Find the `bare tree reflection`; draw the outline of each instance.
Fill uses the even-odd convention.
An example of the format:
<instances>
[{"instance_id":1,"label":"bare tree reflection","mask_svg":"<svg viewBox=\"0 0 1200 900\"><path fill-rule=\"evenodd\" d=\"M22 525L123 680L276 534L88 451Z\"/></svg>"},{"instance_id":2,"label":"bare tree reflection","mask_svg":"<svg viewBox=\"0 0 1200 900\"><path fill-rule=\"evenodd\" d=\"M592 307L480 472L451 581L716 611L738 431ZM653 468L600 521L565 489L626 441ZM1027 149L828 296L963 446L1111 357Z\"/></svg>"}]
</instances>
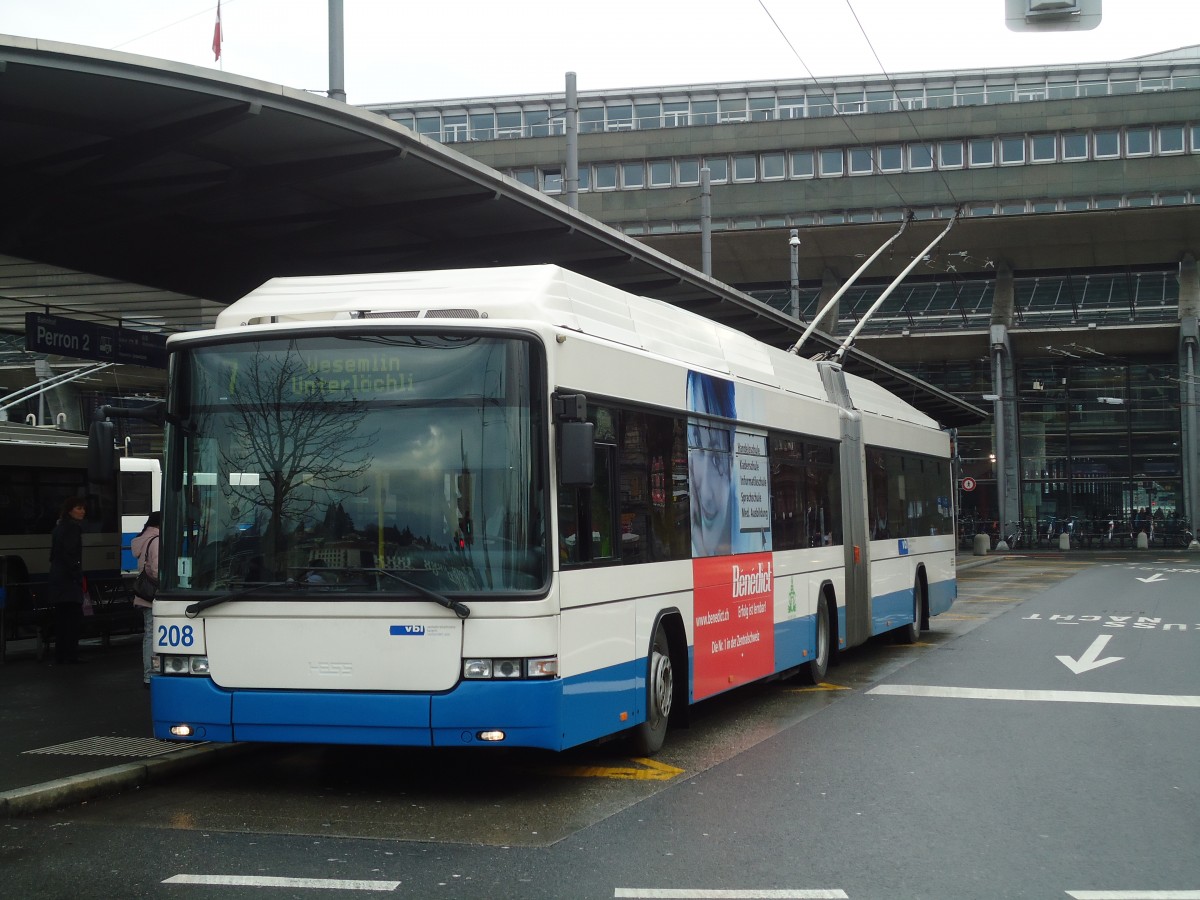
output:
<instances>
[{"instance_id":1,"label":"bare tree reflection","mask_svg":"<svg viewBox=\"0 0 1200 900\"><path fill-rule=\"evenodd\" d=\"M348 439L347 429L362 419L366 404L340 392L332 397L326 381L313 377L300 354L290 348L286 354L260 353L247 356L234 373L230 400L234 400L231 422L237 431L221 449L221 469L228 475L219 482L229 504L252 513L259 529L263 572L247 571L245 580L275 580L287 575L289 526L293 531L308 521L324 521L328 509L340 506L347 498L363 493L368 485L360 480L375 459L370 450L378 438L378 431Z\"/></svg>"}]
</instances>

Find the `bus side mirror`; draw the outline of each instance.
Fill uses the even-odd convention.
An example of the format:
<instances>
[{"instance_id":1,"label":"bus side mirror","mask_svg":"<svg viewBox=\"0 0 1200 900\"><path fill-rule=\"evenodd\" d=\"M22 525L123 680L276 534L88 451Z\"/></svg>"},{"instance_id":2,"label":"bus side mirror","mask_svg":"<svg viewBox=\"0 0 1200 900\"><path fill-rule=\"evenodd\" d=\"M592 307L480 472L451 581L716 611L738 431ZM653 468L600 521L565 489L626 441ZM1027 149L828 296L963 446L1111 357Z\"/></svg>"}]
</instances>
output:
<instances>
[{"instance_id":1,"label":"bus side mirror","mask_svg":"<svg viewBox=\"0 0 1200 900\"><path fill-rule=\"evenodd\" d=\"M567 421L559 423L559 433L561 452L560 481L563 487L592 487L595 477L594 432L596 427L593 422Z\"/></svg>"},{"instance_id":2,"label":"bus side mirror","mask_svg":"<svg viewBox=\"0 0 1200 900\"><path fill-rule=\"evenodd\" d=\"M95 421L90 425L88 443L88 473L89 481L96 484L107 484L113 481L115 472L114 427L112 421Z\"/></svg>"}]
</instances>

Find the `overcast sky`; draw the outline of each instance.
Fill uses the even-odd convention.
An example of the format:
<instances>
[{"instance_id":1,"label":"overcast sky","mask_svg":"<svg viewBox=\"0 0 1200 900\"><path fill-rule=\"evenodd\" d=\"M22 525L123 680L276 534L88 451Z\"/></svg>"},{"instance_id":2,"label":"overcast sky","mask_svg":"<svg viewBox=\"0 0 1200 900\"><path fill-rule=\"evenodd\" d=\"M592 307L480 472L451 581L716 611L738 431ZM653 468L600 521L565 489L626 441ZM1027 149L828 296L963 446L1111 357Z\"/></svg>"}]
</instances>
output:
<instances>
[{"instance_id":1,"label":"overcast sky","mask_svg":"<svg viewBox=\"0 0 1200 900\"><path fill-rule=\"evenodd\" d=\"M1048 34L1014 33L1005 28L1004 0L607 0L601 3L548 0L345 0L345 87L351 104L562 91L565 72L576 71L579 90L803 77L901 72L1115 60L1200 43L1200 4L1195 0L1103 0L1103 22L1095 30ZM215 62L211 48L217 3L203 0L6 0L0 7L0 33L66 42L172 60L319 92L328 88L327 0L221 0L225 38L220 62Z\"/></svg>"}]
</instances>

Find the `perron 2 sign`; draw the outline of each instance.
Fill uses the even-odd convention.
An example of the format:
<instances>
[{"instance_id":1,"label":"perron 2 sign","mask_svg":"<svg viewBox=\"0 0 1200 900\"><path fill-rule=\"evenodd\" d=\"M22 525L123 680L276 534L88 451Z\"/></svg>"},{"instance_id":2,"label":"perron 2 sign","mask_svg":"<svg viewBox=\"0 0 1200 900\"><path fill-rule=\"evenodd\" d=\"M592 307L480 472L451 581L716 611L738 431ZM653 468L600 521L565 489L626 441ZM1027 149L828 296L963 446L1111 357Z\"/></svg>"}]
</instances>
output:
<instances>
[{"instance_id":1,"label":"perron 2 sign","mask_svg":"<svg viewBox=\"0 0 1200 900\"><path fill-rule=\"evenodd\" d=\"M26 338L26 350L30 351L76 357L104 362L120 363L159 368L167 368L166 336L90 322L85 322L43 313L27 313L25 318Z\"/></svg>"}]
</instances>

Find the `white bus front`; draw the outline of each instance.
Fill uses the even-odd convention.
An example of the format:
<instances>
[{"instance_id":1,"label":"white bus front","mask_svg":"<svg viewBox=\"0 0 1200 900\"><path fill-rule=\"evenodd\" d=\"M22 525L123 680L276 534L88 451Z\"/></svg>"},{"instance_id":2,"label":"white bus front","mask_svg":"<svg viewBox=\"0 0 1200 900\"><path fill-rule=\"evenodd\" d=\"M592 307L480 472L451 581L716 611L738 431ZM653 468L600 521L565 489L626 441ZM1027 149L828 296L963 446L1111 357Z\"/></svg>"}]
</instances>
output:
<instances>
[{"instance_id":1,"label":"white bus front","mask_svg":"<svg viewBox=\"0 0 1200 900\"><path fill-rule=\"evenodd\" d=\"M330 333L329 328L259 332L254 339L182 342L173 355L162 549L163 582L155 606L155 650L164 662L153 691L155 734L162 738L468 746L495 740L528 746L560 747L557 621L547 549L548 481L545 360L540 344L528 334L421 330L386 335L360 327Z\"/></svg>"}]
</instances>

